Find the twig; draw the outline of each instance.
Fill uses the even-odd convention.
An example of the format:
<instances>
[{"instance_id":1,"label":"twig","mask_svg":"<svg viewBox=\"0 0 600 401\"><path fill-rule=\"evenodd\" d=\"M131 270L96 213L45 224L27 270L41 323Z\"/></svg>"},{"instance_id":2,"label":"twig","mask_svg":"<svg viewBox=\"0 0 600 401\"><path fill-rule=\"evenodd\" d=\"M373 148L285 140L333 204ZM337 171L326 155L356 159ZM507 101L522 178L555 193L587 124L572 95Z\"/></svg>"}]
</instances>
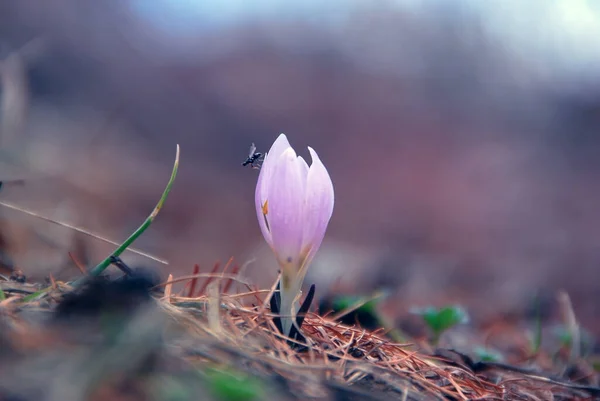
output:
<instances>
[{"instance_id":1,"label":"twig","mask_svg":"<svg viewBox=\"0 0 600 401\"><path fill-rule=\"evenodd\" d=\"M166 285L165 286L164 295L163 299L168 303L170 303L171 302L170 297L171 299L172 289L172 284L171 282L173 278L172 274L169 274L168 277L168 281Z\"/></svg>"},{"instance_id":2,"label":"twig","mask_svg":"<svg viewBox=\"0 0 600 401\"><path fill-rule=\"evenodd\" d=\"M210 273L210 276L207 276L209 279L204 282L201 288L198 293L198 295L200 295L204 294L208 285L212 280L213 276L216 272L220 266L220 262L217 261L213 267ZM196 275L197 277L201 277L202 276Z\"/></svg>"},{"instance_id":3,"label":"twig","mask_svg":"<svg viewBox=\"0 0 600 401\"><path fill-rule=\"evenodd\" d=\"M196 278L207 278L212 279L206 281L211 281L216 278L223 279L231 279L236 281L242 284L249 284L241 279L236 275L226 274L218 273L220 274L212 273L201 273L199 274L193 275L180 277L176 279L171 279L167 281L157 285L152 288L159 288L167 285L189 280Z\"/></svg>"},{"instance_id":4,"label":"twig","mask_svg":"<svg viewBox=\"0 0 600 401\"><path fill-rule=\"evenodd\" d=\"M195 277L191 280L188 295L189 298L193 297L195 292L198 279L199 278ZM193 275L197 275L199 272L200 268L198 264L194 264Z\"/></svg>"},{"instance_id":5,"label":"twig","mask_svg":"<svg viewBox=\"0 0 600 401\"><path fill-rule=\"evenodd\" d=\"M85 269L81 264L76 258L73 254L73 253L69 251L68 254L70 258L79 271L84 275L88 274L87 273L85 270Z\"/></svg>"},{"instance_id":6,"label":"twig","mask_svg":"<svg viewBox=\"0 0 600 401\"><path fill-rule=\"evenodd\" d=\"M98 234L80 227L75 226L67 223L58 221L44 216L32 211L8 202L0 201L0 205L5 207L51 223L64 227L112 245L119 246L120 244ZM147 258L165 265L168 265L168 261L157 257L150 254L134 248L127 248L128 251Z\"/></svg>"}]
</instances>

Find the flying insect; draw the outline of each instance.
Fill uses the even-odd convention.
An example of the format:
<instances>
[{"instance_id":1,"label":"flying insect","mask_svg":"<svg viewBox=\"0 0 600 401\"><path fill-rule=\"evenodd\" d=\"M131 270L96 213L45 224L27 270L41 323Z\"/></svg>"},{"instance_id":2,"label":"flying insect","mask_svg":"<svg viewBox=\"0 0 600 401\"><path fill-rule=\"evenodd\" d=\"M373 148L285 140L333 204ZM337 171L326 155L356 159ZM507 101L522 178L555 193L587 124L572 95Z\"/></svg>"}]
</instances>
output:
<instances>
[{"instance_id":1,"label":"flying insect","mask_svg":"<svg viewBox=\"0 0 600 401\"><path fill-rule=\"evenodd\" d=\"M252 143L250 148L248 157L247 158L242 164L242 166L245 166L249 165L254 169L260 169L260 164L258 164L258 163L263 161L264 157L265 156L261 153L256 151L256 147L254 143Z\"/></svg>"}]
</instances>

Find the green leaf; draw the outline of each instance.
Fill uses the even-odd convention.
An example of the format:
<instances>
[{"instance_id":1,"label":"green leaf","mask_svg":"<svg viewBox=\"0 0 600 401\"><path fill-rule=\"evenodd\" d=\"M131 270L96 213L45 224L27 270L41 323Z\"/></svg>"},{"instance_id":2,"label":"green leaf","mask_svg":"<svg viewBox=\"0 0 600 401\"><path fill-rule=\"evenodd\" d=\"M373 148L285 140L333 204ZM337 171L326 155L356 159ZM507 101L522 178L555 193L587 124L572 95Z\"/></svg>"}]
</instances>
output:
<instances>
[{"instance_id":1,"label":"green leaf","mask_svg":"<svg viewBox=\"0 0 600 401\"><path fill-rule=\"evenodd\" d=\"M455 325L468 322L468 315L464 309L459 306L448 306L440 309L433 307L413 310L413 313L420 315L426 324L432 332L433 336L432 340L434 344L437 344L442 333Z\"/></svg>"},{"instance_id":2,"label":"green leaf","mask_svg":"<svg viewBox=\"0 0 600 401\"><path fill-rule=\"evenodd\" d=\"M262 396L262 384L258 379L246 376L233 371L227 371L212 369L206 371L210 389L213 395L220 401L250 401L258 399Z\"/></svg>"},{"instance_id":3,"label":"green leaf","mask_svg":"<svg viewBox=\"0 0 600 401\"><path fill-rule=\"evenodd\" d=\"M333 300L332 304L334 311L340 311L351 308L360 303L364 302L364 298L356 296L338 296ZM373 299L363 304L357 308L357 311L368 314L373 316L377 316L377 306L379 299Z\"/></svg>"},{"instance_id":4,"label":"green leaf","mask_svg":"<svg viewBox=\"0 0 600 401\"><path fill-rule=\"evenodd\" d=\"M555 327L553 331L558 340L561 345L561 346L565 347L570 348L573 340L572 335L572 334L569 330L569 329L564 326L560 325L560 326Z\"/></svg>"},{"instance_id":5,"label":"green leaf","mask_svg":"<svg viewBox=\"0 0 600 401\"><path fill-rule=\"evenodd\" d=\"M495 351L482 347L476 347L474 351L476 356L480 361L485 362L500 362L503 360L503 356L499 353Z\"/></svg>"},{"instance_id":6,"label":"green leaf","mask_svg":"<svg viewBox=\"0 0 600 401\"><path fill-rule=\"evenodd\" d=\"M536 297L535 304L536 310L535 325L535 329L531 343L532 350L534 355L538 354L541 348L542 342L542 324L541 309L540 302L538 297Z\"/></svg>"},{"instance_id":7,"label":"green leaf","mask_svg":"<svg viewBox=\"0 0 600 401\"><path fill-rule=\"evenodd\" d=\"M439 309L431 307L424 310L422 316L426 323L435 334L440 334L452 327L458 324L468 322L468 316L465 310L457 306L449 306Z\"/></svg>"}]
</instances>

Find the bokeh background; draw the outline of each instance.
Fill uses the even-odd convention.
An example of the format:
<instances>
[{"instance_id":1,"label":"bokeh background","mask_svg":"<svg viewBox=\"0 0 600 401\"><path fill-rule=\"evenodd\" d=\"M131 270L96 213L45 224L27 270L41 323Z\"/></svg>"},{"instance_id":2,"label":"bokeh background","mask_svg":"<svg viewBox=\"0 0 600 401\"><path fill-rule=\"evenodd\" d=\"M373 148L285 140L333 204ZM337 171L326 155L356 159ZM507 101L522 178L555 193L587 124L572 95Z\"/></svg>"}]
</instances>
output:
<instances>
[{"instance_id":1,"label":"bokeh background","mask_svg":"<svg viewBox=\"0 0 600 401\"><path fill-rule=\"evenodd\" d=\"M124 260L157 268L163 275L188 273L197 262L204 271L232 256L241 264L251 260L243 274L259 285L270 285L276 276L276 265L258 230L253 202L257 171L240 167L252 142L265 152L280 132L285 132L296 150L308 157L307 144L316 149L329 170L336 189L336 205L326 240L308 277L322 295L332 291L367 293L380 288L388 289L387 311L400 314L412 307L460 301L476 319L527 311L535 295L553 299L557 290L566 289L584 326L600 335L596 307L600 299L600 31L600 6L596 1L492 0L420 1L381 0L277 1L121 0L1 0L0 5L0 46L2 87L1 180L25 178L24 185L4 185L0 198L55 219L81 226L118 241L124 239L150 213L169 176L177 142L181 145L181 171L163 212L135 246L170 261L168 268L128 253ZM67 254L69 250L93 266L111 250L110 245L8 209L1 209L3 263L21 268L31 279L52 273L63 280L78 274Z\"/></svg>"}]
</instances>

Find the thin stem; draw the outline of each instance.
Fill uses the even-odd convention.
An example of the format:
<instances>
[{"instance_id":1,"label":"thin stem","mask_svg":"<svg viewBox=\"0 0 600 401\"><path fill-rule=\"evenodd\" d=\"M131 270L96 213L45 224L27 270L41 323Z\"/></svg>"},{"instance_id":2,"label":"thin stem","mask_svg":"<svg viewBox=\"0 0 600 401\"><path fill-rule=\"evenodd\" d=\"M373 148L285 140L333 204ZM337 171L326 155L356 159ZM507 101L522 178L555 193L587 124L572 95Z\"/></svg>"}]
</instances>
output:
<instances>
[{"instance_id":1,"label":"thin stem","mask_svg":"<svg viewBox=\"0 0 600 401\"><path fill-rule=\"evenodd\" d=\"M91 276L98 276L110 265L113 258L117 257L122 253L147 229L152 223L162 208L176 177L178 171L180 150L179 145L177 145L176 156L171 176L163 193L158 203L152 212L137 230L128 238L110 255L95 267L94 267L90 273ZM73 284L75 286L80 285L86 278L77 279Z\"/></svg>"},{"instance_id":2,"label":"thin stem","mask_svg":"<svg viewBox=\"0 0 600 401\"><path fill-rule=\"evenodd\" d=\"M132 234L110 255L91 270L90 275L93 276L99 276L110 264L114 257L117 257L125 251L152 223L162 208L174 182L177 174L179 163L180 148L177 144L175 160L171 176L163 193L159 201L153 211L138 229ZM50 286L27 296L22 299L22 302L27 302L50 290ZM72 286L76 287L82 284L86 280L87 276L79 279L73 282Z\"/></svg>"}]
</instances>

